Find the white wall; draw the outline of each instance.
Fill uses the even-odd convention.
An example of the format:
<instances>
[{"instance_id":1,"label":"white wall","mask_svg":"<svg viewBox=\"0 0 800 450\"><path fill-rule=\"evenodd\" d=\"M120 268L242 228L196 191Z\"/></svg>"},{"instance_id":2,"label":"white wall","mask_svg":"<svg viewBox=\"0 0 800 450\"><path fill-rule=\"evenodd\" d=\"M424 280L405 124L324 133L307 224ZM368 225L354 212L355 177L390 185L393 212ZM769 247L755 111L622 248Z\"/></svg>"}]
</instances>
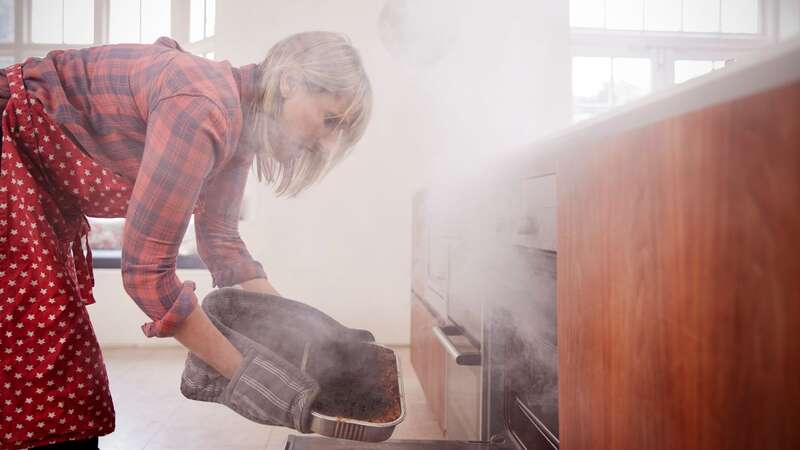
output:
<instances>
[{"instance_id":1,"label":"white wall","mask_svg":"<svg viewBox=\"0 0 800 450\"><path fill-rule=\"evenodd\" d=\"M433 132L420 112L429 108L431 99L423 96L408 73L391 61L377 40L376 19L382 3L368 0L327 2L306 0L289 2L256 0L236 2L236 8L218 2L216 57L240 64L260 61L274 42L295 32L317 29L345 31L361 51L375 91L374 117L367 134L354 154L317 187L294 200L277 200L267 186L256 184L254 175L248 187L246 220L241 226L241 232L250 249L263 264L272 282L283 295L317 306L349 326L371 329L382 343L407 344L409 340L410 230L410 195L425 179L424 156L431 148L430 137Z\"/></svg>"},{"instance_id":2,"label":"white wall","mask_svg":"<svg viewBox=\"0 0 800 450\"><path fill-rule=\"evenodd\" d=\"M443 160L469 162L474 154L499 151L501 147L522 144L539 134L570 123L568 2L521 0L499 2L438 0L424 21L459 31L451 52L441 62L420 68L393 57L381 41L377 21L386 2L371 0L311 0L285 1L244 0L217 4L216 57L240 64L260 61L274 42L292 33L316 29L346 32L361 52L375 92L374 116L368 131L355 153L314 189L295 200L276 200L268 188L252 181L248 187L248 219L240 226L244 238L282 294L317 306L348 325L373 330L380 341L406 344L409 339L409 316L411 197L415 190L429 183L436 172L432 165L435 155L450 155Z\"/></svg>"},{"instance_id":3,"label":"white wall","mask_svg":"<svg viewBox=\"0 0 800 450\"><path fill-rule=\"evenodd\" d=\"M568 2L547 0L412 0L431 7L413 10L421 33L433 31L428 37L439 36L438 30L452 38L448 53L436 64L418 65L390 53L380 38L379 17L387 1L371 0L232 0L218 3L214 55L238 65L260 61L274 42L292 33L316 29L346 32L361 52L375 92L373 119L365 136L354 153L316 187L294 200L279 200L251 174L246 200L247 217L240 227L243 238L282 294L320 308L349 326L371 329L383 343L405 344L409 343L411 216L411 199L413 192L448 173L474 169L482 158L494 157L570 122ZM118 306L93 305L91 309L102 343L143 342L138 327L144 317L129 300L117 301L124 293L117 277L98 279L98 302L115 301ZM211 286L194 275L200 291ZM426 41L414 51L426 51Z\"/></svg>"},{"instance_id":4,"label":"white wall","mask_svg":"<svg viewBox=\"0 0 800 450\"><path fill-rule=\"evenodd\" d=\"M778 21L780 39L786 39L794 37L800 34L800 1L796 0L779 0L779 17Z\"/></svg>"}]
</instances>

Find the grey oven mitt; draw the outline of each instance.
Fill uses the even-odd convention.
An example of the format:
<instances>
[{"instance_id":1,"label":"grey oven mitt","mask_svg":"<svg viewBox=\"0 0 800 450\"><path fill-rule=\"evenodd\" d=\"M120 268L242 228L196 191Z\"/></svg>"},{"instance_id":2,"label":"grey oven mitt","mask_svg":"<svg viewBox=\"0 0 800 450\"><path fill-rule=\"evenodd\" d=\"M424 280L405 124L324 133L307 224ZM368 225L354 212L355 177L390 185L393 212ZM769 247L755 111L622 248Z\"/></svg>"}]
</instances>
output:
<instances>
[{"instance_id":1,"label":"grey oven mitt","mask_svg":"<svg viewBox=\"0 0 800 450\"><path fill-rule=\"evenodd\" d=\"M258 423L291 427L304 433L310 432L310 408L319 392L318 382L303 372L304 360L310 345L324 346L334 342L370 342L375 340L370 332L348 328L313 307L281 297L255 293L233 288L222 288L211 293L203 300L202 307L212 322L244 356L243 364L229 381L191 352L187 356L181 382L181 393L189 399L214 402L225 405L246 418Z\"/></svg>"}]
</instances>

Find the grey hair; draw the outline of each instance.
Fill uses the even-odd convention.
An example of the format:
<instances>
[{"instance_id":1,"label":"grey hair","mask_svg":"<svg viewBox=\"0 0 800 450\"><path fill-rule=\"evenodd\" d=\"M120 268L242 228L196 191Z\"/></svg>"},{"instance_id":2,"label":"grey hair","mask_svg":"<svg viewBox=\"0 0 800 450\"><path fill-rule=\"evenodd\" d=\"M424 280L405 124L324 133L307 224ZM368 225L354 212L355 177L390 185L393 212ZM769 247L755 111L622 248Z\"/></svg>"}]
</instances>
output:
<instances>
[{"instance_id":1,"label":"grey hair","mask_svg":"<svg viewBox=\"0 0 800 450\"><path fill-rule=\"evenodd\" d=\"M364 134L371 115L372 103L372 89L358 53L346 36L340 33L316 31L295 34L283 39L273 46L258 67L259 79L256 94L250 109L250 139L255 146L258 179L272 184L277 195L293 197L320 180L347 155ZM315 149L308 149L295 159L282 163L273 157L273 151L268 138L268 121L273 120L281 111L283 100L280 90L281 79L289 71L299 76L307 88L313 91L345 96L351 100L334 131L338 136L336 148L331 154Z\"/></svg>"}]
</instances>

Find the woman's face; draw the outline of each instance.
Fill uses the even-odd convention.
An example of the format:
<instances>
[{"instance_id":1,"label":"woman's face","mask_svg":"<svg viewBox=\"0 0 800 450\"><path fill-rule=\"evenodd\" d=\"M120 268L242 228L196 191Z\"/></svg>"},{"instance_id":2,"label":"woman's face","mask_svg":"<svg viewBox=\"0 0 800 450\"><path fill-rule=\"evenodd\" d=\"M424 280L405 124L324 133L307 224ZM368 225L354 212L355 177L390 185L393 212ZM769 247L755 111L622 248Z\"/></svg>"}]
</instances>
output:
<instances>
[{"instance_id":1,"label":"woman's face","mask_svg":"<svg viewBox=\"0 0 800 450\"><path fill-rule=\"evenodd\" d=\"M283 104L282 109L278 117L269 123L269 140L274 152L274 157L281 163L285 164L301 156L304 151L316 151L329 152L333 151L337 140L337 126L346 109L350 103L350 99L344 96L337 96L329 93L312 91L307 88L304 83L298 83L287 87L282 86Z\"/></svg>"}]
</instances>

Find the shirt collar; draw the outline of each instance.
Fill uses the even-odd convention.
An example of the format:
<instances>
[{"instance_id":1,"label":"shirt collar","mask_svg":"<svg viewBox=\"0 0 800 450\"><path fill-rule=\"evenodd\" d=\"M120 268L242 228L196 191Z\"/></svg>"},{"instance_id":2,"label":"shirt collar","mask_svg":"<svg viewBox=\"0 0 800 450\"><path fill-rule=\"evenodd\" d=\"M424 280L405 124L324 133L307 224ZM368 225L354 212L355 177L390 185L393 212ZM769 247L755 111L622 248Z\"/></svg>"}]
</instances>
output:
<instances>
[{"instance_id":1,"label":"shirt collar","mask_svg":"<svg viewBox=\"0 0 800 450\"><path fill-rule=\"evenodd\" d=\"M240 147L247 148L246 154L251 155L254 153L254 147L248 143L246 134L250 123L251 108L250 107L255 99L256 95L258 80L258 64L250 64L238 68L234 67L231 68L233 76L240 94L240 102L242 110L243 125L242 130L242 135L240 138Z\"/></svg>"},{"instance_id":2,"label":"shirt collar","mask_svg":"<svg viewBox=\"0 0 800 450\"><path fill-rule=\"evenodd\" d=\"M232 70L233 75L240 93L240 102L245 116L249 115L249 107L252 103L256 95L258 68L258 64L250 64L237 68L233 67Z\"/></svg>"}]
</instances>

